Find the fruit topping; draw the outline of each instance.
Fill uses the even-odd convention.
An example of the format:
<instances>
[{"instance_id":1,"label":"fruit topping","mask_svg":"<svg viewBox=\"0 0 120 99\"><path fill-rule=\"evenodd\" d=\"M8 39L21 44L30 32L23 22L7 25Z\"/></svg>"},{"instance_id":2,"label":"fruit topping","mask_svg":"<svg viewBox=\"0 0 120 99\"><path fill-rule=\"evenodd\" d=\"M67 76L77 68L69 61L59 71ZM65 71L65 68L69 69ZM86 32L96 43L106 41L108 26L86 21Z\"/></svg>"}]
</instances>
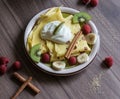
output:
<instances>
[{"instance_id":1,"label":"fruit topping","mask_svg":"<svg viewBox=\"0 0 120 99\"><path fill-rule=\"evenodd\" d=\"M86 39L87 43L91 45L95 44L95 43L97 39L97 35L95 33L91 33L87 35L86 34Z\"/></svg>"},{"instance_id":2,"label":"fruit topping","mask_svg":"<svg viewBox=\"0 0 120 99\"><path fill-rule=\"evenodd\" d=\"M68 61L69 65L74 65L78 62L77 61L75 56L71 56Z\"/></svg>"},{"instance_id":3,"label":"fruit topping","mask_svg":"<svg viewBox=\"0 0 120 99\"><path fill-rule=\"evenodd\" d=\"M0 57L0 64L7 64L9 61L10 60L6 57Z\"/></svg>"},{"instance_id":4,"label":"fruit topping","mask_svg":"<svg viewBox=\"0 0 120 99\"><path fill-rule=\"evenodd\" d=\"M85 24L82 26L82 30L85 35L90 33L92 29L91 28L89 24Z\"/></svg>"},{"instance_id":5,"label":"fruit topping","mask_svg":"<svg viewBox=\"0 0 120 99\"><path fill-rule=\"evenodd\" d=\"M73 22L74 24L79 23L84 23L89 21L90 19L91 21L91 17L88 13L84 12L80 12L75 14L74 14L73 18Z\"/></svg>"},{"instance_id":6,"label":"fruit topping","mask_svg":"<svg viewBox=\"0 0 120 99\"><path fill-rule=\"evenodd\" d=\"M37 44L33 46L30 51L30 57L31 57L33 61L38 62L40 61L40 53L41 55L40 50L40 44Z\"/></svg>"},{"instance_id":7,"label":"fruit topping","mask_svg":"<svg viewBox=\"0 0 120 99\"><path fill-rule=\"evenodd\" d=\"M77 58L78 63L80 63L80 64L88 61L89 59L89 58L88 54L84 53L80 54Z\"/></svg>"},{"instance_id":8,"label":"fruit topping","mask_svg":"<svg viewBox=\"0 0 120 99\"><path fill-rule=\"evenodd\" d=\"M110 56L109 56L105 58L104 62L107 66L108 67L110 68L113 64L113 62L114 62L112 57Z\"/></svg>"},{"instance_id":9,"label":"fruit topping","mask_svg":"<svg viewBox=\"0 0 120 99\"><path fill-rule=\"evenodd\" d=\"M45 53L41 55L41 61L44 63L49 63L50 61L50 55L47 53Z\"/></svg>"},{"instance_id":10,"label":"fruit topping","mask_svg":"<svg viewBox=\"0 0 120 99\"><path fill-rule=\"evenodd\" d=\"M21 62L19 61L15 61L12 66L14 70L18 70L21 69Z\"/></svg>"},{"instance_id":11,"label":"fruit topping","mask_svg":"<svg viewBox=\"0 0 120 99\"><path fill-rule=\"evenodd\" d=\"M67 64L63 61L56 61L52 63L52 68L59 71L60 70L64 69L66 65Z\"/></svg>"},{"instance_id":12,"label":"fruit topping","mask_svg":"<svg viewBox=\"0 0 120 99\"><path fill-rule=\"evenodd\" d=\"M0 65L0 72L1 76L2 74L6 73L7 69L7 66L5 64L1 64L3 65Z\"/></svg>"}]
</instances>

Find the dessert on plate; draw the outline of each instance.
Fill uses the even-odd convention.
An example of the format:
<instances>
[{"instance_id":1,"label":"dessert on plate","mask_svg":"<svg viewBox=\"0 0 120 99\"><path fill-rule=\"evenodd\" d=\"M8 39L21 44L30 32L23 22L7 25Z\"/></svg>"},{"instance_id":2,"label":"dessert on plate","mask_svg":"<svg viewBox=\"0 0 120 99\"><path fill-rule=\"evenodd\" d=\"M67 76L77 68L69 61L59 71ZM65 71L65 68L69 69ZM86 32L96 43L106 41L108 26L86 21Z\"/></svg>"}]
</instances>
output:
<instances>
[{"instance_id":1,"label":"dessert on plate","mask_svg":"<svg viewBox=\"0 0 120 99\"><path fill-rule=\"evenodd\" d=\"M79 65L84 63L88 61L89 59L89 54L90 54L94 44L95 44L97 39L97 35L94 33L92 33L92 30L89 24L88 23L89 20L91 20L91 16L87 13L85 12L81 12L73 14L62 12L60 8L58 7L53 7L39 17L31 31L27 39L27 50L32 60L37 63L41 62L45 64L54 70L62 70L68 68L72 68Z\"/></svg>"}]
</instances>

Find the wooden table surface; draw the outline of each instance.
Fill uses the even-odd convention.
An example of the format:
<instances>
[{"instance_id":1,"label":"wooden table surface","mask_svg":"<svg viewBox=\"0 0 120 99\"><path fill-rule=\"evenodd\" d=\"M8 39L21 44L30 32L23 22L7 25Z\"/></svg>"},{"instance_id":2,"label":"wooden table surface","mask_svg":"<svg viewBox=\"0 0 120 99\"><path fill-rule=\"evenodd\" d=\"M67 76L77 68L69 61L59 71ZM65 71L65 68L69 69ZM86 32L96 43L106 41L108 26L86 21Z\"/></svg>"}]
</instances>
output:
<instances>
[{"instance_id":1,"label":"wooden table surface","mask_svg":"<svg viewBox=\"0 0 120 99\"><path fill-rule=\"evenodd\" d=\"M41 90L40 94L35 95L33 94L32 93L30 89L26 89L19 95L17 99L73 99L120 99L120 62L120 54L119 49L120 51L120 0L98 0L100 1L98 6L94 8L89 8L82 5L81 6L80 0L0 0L0 56L4 56L9 57L10 61L9 65L8 63L8 68L10 68L13 62L19 59L22 63L22 69L18 71L18 72L26 78L27 78L31 75L33 78L32 83L37 86ZM39 12L45 9L50 7L54 7L55 6L64 6L74 8L81 11L85 11L92 15L92 20L96 25L99 31L101 42L100 50L95 59L85 70L73 76L65 77L57 77L51 76L42 72L33 66L25 55L23 47L23 41L24 31L28 23L33 16ZM0 77L0 99L10 99L10 98L16 91L20 86L22 84L12 78L11 77L11 73L12 75L13 71L9 69L9 70L5 75L1 76ZM114 57L114 63L113 67L109 69L104 67L101 63L105 57L110 55Z\"/></svg>"}]
</instances>

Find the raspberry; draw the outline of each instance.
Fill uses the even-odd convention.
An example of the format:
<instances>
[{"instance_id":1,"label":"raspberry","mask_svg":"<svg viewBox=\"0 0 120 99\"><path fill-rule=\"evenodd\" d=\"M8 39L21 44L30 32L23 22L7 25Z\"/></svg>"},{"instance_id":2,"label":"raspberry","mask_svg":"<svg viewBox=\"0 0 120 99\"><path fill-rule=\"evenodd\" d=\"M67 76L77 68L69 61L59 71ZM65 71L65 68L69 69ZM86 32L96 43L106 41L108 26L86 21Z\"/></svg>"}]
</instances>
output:
<instances>
[{"instance_id":1,"label":"raspberry","mask_svg":"<svg viewBox=\"0 0 120 99\"><path fill-rule=\"evenodd\" d=\"M77 61L76 59L77 58L73 56L71 57L70 57L68 61L69 65L75 65Z\"/></svg>"},{"instance_id":2,"label":"raspberry","mask_svg":"<svg viewBox=\"0 0 120 99\"><path fill-rule=\"evenodd\" d=\"M113 65L113 61L114 62L112 57L110 56L109 56L105 58L104 63L108 66L106 67L111 67Z\"/></svg>"},{"instance_id":3,"label":"raspberry","mask_svg":"<svg viewBox=\"0 0 120 99\"><path fill-rule=\"evenodd\" d=\"M3 65L0 65L0 73L2 76L5 72L6 74L7 68L7 67L4 63Z\"/></svg>"},{"instance_id":4,"label":"raspberry","mask_svg":"<svg viewBox=\"0 0 120 99\"><path fill-rule=\"evenodd\" d=\"M84 34L89 34L91 32L91 28L89 24L85 24L82 26L82 30Z\"/></svg>"},{"instance_id":5,"label":"raspberry","mask_svg":"<svg viewBox=\"0 0 120 99\"><path fill-rule=\"evenodd\" d=\"M18 70L21 69L21 62L19 61L15 61L12 66L14 70Z\"/></svg>"},{"instance_id":6,"label":"raspberry","mask_svg":"<svg viewBox=\"0 0 120 99\"><path fill-rule=\"evenodd\" d=\"M89 4L91 0L82 0L82 3L86 5L88 5Z\"/></svg>"},{"instance_id":7,"label":"raspberry","mask_svg":"<svg viewBox=\"0 0 120 99\"><path fill-rule=\"evenodd\" d=\"M43 63L47 63L50 62L50 55L47 53L43 53L45 54L42 54L41 60Z\"/></svg>"},{"instance_id":8,"label":"raspberry","mask_svg":"<svg viewBox=\"0 0 120 99\"><path fill-rule=\"evenodd\" d=\"M0 57L0 64L2 65L3 64L7 64L9 61L10 60L6 57Z\"/></svg>"},{"instance_id":9,"label":"raspberry","mask_svg":"<svg viewBox=\"0 0 120 99\"><path fill-rule=\"evenodd\" d=\"M98 0L91 0L90 3L90 4L92 7L96 7L98 4Z\"/></svg>"}]
</instances>

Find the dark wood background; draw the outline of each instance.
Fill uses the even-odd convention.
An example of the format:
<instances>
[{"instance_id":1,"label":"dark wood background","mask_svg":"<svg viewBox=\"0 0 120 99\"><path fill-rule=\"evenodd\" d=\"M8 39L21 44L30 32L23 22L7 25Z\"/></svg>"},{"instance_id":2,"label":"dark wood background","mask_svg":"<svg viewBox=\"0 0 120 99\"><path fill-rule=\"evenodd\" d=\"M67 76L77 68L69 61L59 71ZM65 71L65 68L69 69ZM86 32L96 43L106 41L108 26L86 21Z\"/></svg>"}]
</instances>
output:
<instances>
[{"instance_id":1,"label":"dark wood background","mask_svg":"<svg viewBox=\"0 0 120 99\"><path fill-rule=\"evenodd\" d=\"M35 85L41 89L41 93L37 95L32 94L32 92L28 89L24 90L19 96L17 99L34 99L32 98L39 99L120 99L120 62L120 51L119 53L120 47L120 0L99 0L99 5L95 8L89 8L82 5L81 6L80 0L0 0L0 56L5 56L10 58L10 63L8 64L8 68L10 68L12 64L15 60L20 60L22 63L23 68L21 70L17 71L26 78L31 75L33 78L32 83L36 84ZM101 41L101 45L100 50L96 58L95 59L86 70L83 71L73 76L65 77L56 77L48 75L40 71L33 66L25 55L23 48L23 41L24 31L26 27L26 26L32 17L39 12L45 9L50 7L54 7L55 6L64 6L74 8L81 11L85 11L91 14L92 15L92 19L98 28L100 36ZM15 92L20 86L20 83L15 80L11 78L12 70L9 70L5 75L1 76L0 77L0 99L9 99ZM114 64L112 68L108 69L106 68L101 64L104 58L110 55L114 57Z\"/></svg>"}]
</instances>

